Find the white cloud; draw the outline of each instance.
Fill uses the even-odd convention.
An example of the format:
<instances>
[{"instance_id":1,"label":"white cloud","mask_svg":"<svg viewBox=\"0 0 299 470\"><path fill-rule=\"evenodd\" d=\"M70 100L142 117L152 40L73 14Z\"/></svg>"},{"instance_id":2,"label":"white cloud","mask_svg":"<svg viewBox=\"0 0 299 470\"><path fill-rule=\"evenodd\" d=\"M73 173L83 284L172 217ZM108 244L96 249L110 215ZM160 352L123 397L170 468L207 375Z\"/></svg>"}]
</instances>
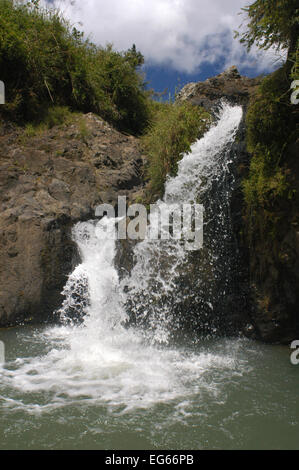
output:
<instances>
[{"instance_id":1,"label":"white cloud","mask_svg":"<svg viewBox=\"0 0 299 470\"><path fill-rule=\"evenodd\" d=\"M249 0L83 0L54 0L54 5L63 11L72 23L83 23L81 27L93 42L103 45L112 42L117 50L127 50L134 42L137 47L145 56L147 63L159 65L167 64L177 70L185 72L193 72L198 71L204 62L214 63L225 60L225 67L234 64L241 68L248 67L260 72L274 68L277 57L273 51L263 52L254 49L248 54L238 41L233 39L234 32L244 20L239 14L243 6L249 3Z\"/></svg>"}]
</instances>

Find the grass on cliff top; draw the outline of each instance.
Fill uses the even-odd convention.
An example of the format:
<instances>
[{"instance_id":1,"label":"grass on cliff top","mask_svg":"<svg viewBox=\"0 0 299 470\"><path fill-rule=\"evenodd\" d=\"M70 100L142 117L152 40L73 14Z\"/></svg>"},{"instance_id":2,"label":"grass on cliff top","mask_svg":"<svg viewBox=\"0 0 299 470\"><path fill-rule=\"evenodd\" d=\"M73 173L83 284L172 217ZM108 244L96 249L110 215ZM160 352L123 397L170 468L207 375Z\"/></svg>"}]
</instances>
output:
<instances>
[{"instance_id":1,"label":"grass on cliff top","mask_svg":"<svg viewBox=\"0 0 299 470\"><path fill-rule=\"evenodd\" d=\"M188 102L182 103L152 103L152 120L147 132L142 138L142 144L145 152L148 158L147 176L149 181L149 200L151 201L163 195L164 187L167 176L174 176L177 174L178 164L184 153L189 153L191 149L191 145L206 132L211 122L210 114L203 109Z\"/></svg>"},{"instance_id":2,"label":"grass on cliff top","mask_svg":"<svg viewBox=\"0 0 299 470\"><path fill-rule=\"evenodd\" d=\"M70 111L68 107L64 106L50 106L46 111L43 116L43 120L40 122L30 122L25 125L24 134L27 137L32 137L41 134L46 130L58 126L66 125L73 122L75 118L81 114L79 113L75 113Z\"/></svg>"},{"instance_id":3,"label":"grass on cliff top","mask_svg":"<svg viewBox=\"0 0 299 470\"><path fill-rule=\"evenodd\" d=\"M48 108L46 112L42 121L37 123L28 123L26 124L22 133L19 138L19 142L22 144L27 144L31 145L31 138L38 136L42 136L46 131L55 127L62 128L66 126L76 124L77 129L79 138L84 141L90 136L90 132L87 127L85 118L83 113L75 112L71 112L68 107L53 106Z\"/></svg>"},{"instance_id":4,"label":"grass on cliff top","mask_svg":"<svg viewBox=\"0 0 299 470\"><path fill-rule=\"evenodd\" d=\"M59 11L41 7L37 0L26 2L14 2L10 0L0 0L0 79L6 84L6 104L1 106L1 113L6 119L23 124L30 122L41 122L47 118L47 111L50 106L69 107L71 111L94 112L120 129L137 135L143 132L148 123L149 113L147 94L144 89L144 81L138 70L143 61L143 57L134 46L126 52L116 52L110 45L104 48L96 46L88 40L84 39L83 34L64 19Z\"/></svg>"}]
</instances>

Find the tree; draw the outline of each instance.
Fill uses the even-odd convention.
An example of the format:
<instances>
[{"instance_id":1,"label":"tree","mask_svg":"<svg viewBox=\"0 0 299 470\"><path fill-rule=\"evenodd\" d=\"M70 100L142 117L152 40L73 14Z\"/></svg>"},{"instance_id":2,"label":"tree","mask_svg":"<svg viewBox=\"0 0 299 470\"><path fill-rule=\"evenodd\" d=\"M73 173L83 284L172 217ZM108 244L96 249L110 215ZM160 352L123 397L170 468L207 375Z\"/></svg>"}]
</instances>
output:
<instances>
[{"instance_id":1,"label":"tree","mask_svg":"<svg viewBox=\"0 0 299 470\"><path fill-rule=\"evenodd\" d=\"M240 42L246 45L249 51L255 43L260 48L267 49L273 46L277 49L288 49L289 53L296 51L299 32L299 9L298 0L256 0L253 4L249 5L242 9L247 14L249 21L247 25L247 29L243 34L237 33L237 36L241 37Z\"/></svg>"},{"instance_id":2,"label":"tree","mask_svg":"<svg viewBox=\"0 0 299 470\"><path fill-rule=\"evenodd\" d=\"M132 48L128 49L128 50L125 54L125 59L135 68L137 68L144 64L144 57L140 51L137 51L136 46L137 45L133 44Z\"/></svg>"}]
</instances>

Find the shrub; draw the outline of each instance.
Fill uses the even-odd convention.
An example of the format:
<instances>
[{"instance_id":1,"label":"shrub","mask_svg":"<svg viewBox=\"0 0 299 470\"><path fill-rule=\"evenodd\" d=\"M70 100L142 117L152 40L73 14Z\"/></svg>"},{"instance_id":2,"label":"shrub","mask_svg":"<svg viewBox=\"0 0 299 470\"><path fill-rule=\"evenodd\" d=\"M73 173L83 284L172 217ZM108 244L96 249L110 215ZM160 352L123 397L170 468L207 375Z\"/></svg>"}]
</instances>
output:
<instances>
[{"instance_id":1,"label":"shrub","mask_svg":"<svg viewBox=\"0 0 299 470\"><path fill-rule=\"evenodd\" d=\"M182 157L184 153L190 152L190 147L193 142L203 135L208 128L211 121L209 114L201 108L193 105L187 102L180 104L174 103L152 103L152 121L147 132L142 139L143 145L149 161L148 165L147 174L149 181L150 194L160 197L163 193L164 185L167 175L172 176L176 175L179 161Z\"/></svg>"},{"instance_id":2,"label":"shrub","mask_svg":"<svg viewBox=\"0 0 299 470\"><path fill-rule=\"evenodd\" d=\"M148 123L148 109L143 80L137 69L144 59L134 46L129 51L121 53L113 50L112 45L105 48L98 47L83 38L83 34L73 27L61 16L60 12L40 7L37 0L27 3L13 2L9 0L0 0L0 79L4 81L6 86L6 100L8 104L1 106L1 110L8 118L22 123L30 121L42 121L50 106L68 106L72 111L95 112L124 131L140 134Z\"/></svg>"},{"instance_id":3,"label":"shrub","mask_svg":"<svg viewBox=\"0 0 299 470\"><path fill-rule=\"evenodd\" d=\"M291 142L295 141L296 133L297 110L295 106L290 103L290 79L289 66L286 65L264 79L256 96L250 105L247 115L247 148L252 155L248 178L243 181L243 185L247 216L247 223L251 237L252 233L266 234L267 230L273 231L275 223L279 220L276 216L284 203L294 194L289 182L289 175L286 149Z\"/></svg>"},{"instance_id":4,"label":"shrub","mask_svg":"<svg viewBox=\"0 0 299 470\"><path fill-rule=\"evenodd\" d=\"M296 43L296 47L293 53L290 54L289 60L291 61L292 65L291 72L291 76L292 80L299 80L299 38L298 38Z\"/></svg>"}]
</instances>

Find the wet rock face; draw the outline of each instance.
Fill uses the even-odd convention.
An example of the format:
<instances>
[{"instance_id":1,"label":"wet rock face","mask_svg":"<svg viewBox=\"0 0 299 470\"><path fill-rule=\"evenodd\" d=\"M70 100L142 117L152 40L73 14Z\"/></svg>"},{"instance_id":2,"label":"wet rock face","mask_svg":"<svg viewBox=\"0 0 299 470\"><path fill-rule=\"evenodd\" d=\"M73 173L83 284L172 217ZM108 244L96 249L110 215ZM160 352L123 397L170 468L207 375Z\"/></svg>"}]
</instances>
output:
<instances>
[{"instance_id":1,"label":"wet rock face","mask_svg":"<svg viewBox=\"0 0 299 470\"><path fill-rule=\"evenodd\" d=\"M243 216L244 204L242 186L242 180L246 176L250 161L250 156L246 149L246 132L245 117L250 98L255 92L260 82L260 78L252 79L241 76L236 67L232 66L219 75L202 82L188 84L183 88L178 97L178 101L183 100L188 100L195 104L203 107L213 113L217 111L220 100L225 99L231 104L242 105L244 114L235 143L233 144L232 151L235 155L234 164L231 169L231 176L235 181L230 203L231 224L234 235L234 244L236 256L234 273L231 282L234 294L226 298L222 305L218 306L218 314L220 324L224 326L224 333L231 334L243 330L247 336L257 336L256 328L251 324L251 315L252 305L250 293L249 256L249 251L241 235L243 229ZM222 318L224 304L226 305L225 318Z\"/></svg>"},{"instance_id":2,"label":"wet rock face","mask_svg":"<svg viewBox=\"0 0 299 470\"><path fill-rule=\"evenodd\" d=\"M193 83L188 84L182 89L177 98L178 101L188 100L197 105L202 106L209 111L212 110L220 99L225 98L232 104L239 104L247 106L251 95L255 92L261 80L258 78L251 79L251 78L241 76L235 66L233 66L217 76L210 78L203 82Z\"/></svg>"},{"instance_id":3,"label":"wet rock face","mask_svg":"<svg viewBox=\"0 0 299 470\"><path fill-rule=\"evenodd\" d=\"M248 319L248 325L243 329L246 336L272 343L286 343L298 338L299 330L299 317L298 313L299 297L299 265L298 261L299 251L299 224L298 213L299 199L296 195L296 203L291 205L288 201L281 209L284 221L281 225L275 242L262 239L249 248L248 241L240 239L240 233L248 231L242 219L245 211L242 190L242 181L247 175L251 157L246 150L246 126L244 118L235 146L238 150L237 166L234 170L237 181L231 204L231 211L235 234L239 242L243 264L237 281L244 298L248 299L241 308ZM251 79L240 75L237 69L234 65L221 74L202 82L188 84L180 92L177 100L189 100L193 103L204 107L212 112L216 110L220 99L224 98L233 104L238 104L243 106L245 118L250 98L254 95L261 81L260 78ZM299 144L298 139L286 149L284 158L293 177L292 187L296 188L296 194L299 194L298 184L299 178L298 154Z\"/></svg>"},{"instance_id":4,"label":"wet rock face","mask_svg":"<svg viewBox=\"0 0 299 470\"><path fill-rule=\"evenodd\" d=\"M281 201L281 207L275 208L276 214L280 218L275 237L256 238L253 242L250 259L251 264L253 295L255 308L251 314L260 337L267 342L291 343L291 341L299 338L299 316L298 312L299 300L299 214L298 210L299 204L299 164L298 160L299 148L299 138L285 149L284 161L288 163L289 179L291 186L295 191L294 199Z\"/></svg>"},{"instance_id":5,"label":"wet rock face","mask_svg":"<svg viewBox=\"0 0 299 470\"><path fill-rule=\"evenodd\" d=\"M101 203L110 203L116 205L118 195L126 195L129 201L134 199L135 195L142 187L142 167L144 158L139 149L138 140L131 136L123 135L92 114L87 114L70 125L63 128L56 127L35 136L25 137L22 131L6 125L0 131L0 241L0 326L6 326L22 320L38 319L47 320L52 318L52 313L61 303L61 292L68 275L79 261L79 256L75 245L71 239L71 227L78 221L94 217L94 208Z\"/></svg>"}]
</instances>

